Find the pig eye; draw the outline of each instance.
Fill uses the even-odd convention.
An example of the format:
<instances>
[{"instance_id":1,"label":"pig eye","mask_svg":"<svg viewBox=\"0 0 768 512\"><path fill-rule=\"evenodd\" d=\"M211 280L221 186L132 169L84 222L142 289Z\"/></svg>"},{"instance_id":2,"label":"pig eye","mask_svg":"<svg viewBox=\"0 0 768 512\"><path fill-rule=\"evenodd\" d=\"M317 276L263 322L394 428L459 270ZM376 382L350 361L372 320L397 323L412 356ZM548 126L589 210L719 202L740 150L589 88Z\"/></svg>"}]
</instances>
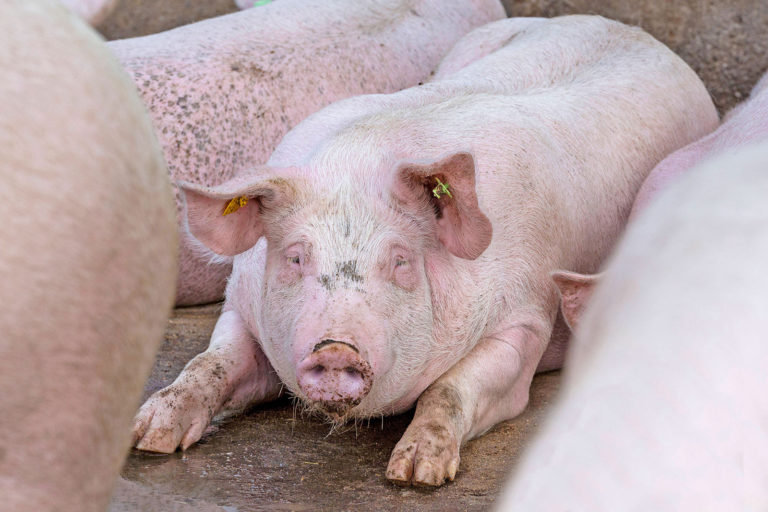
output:
<instances>
[{"instance_id":1,"label":"pig eye","mask_svg":"<svg viewBox=\"0 0 768 512\"><path fill-rule=\"evenodd\" d=\"M287 257L288 263L292 265L299 265L300 263L300 256L298 255L292 255Z\"/></svg>"},{"instance_id":2,"label":"pig eye","mask_svg":"<svg viewBox=\"0 0 768 512\"><path fill-rule=\"evenodd\" d=\"M408 260L398 257L395 260L395 267L399 267L404 266L408 264Z\"/></svg>"}]
</instances>

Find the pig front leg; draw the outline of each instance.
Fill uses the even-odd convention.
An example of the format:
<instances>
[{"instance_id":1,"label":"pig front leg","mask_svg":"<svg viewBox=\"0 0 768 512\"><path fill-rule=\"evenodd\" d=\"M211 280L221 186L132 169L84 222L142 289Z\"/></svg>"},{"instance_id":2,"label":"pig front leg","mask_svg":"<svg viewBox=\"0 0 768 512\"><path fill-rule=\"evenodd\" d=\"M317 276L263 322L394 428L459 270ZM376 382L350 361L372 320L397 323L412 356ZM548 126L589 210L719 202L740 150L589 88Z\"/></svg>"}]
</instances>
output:
<instances>
[{"instance_id":1,"label":"pig front leg","mask_svg":"<svg viewBox=\"0 0 768 512\"><path fill-rule=\"evenodd\" d=\"M172 384L152 395L140 409L135 418L133 430L133 445L141 450L165 453L173 453L179 445L183 451L198 441L215 415L226 410L239 410L251 405L275 399L279 396L281 388L280 381L256 341L246 329L239 315L233 311L224 311L217 322L208 349L191 360Z\"/></svg>"},{"instance_id":2,"label":"pig front leg","mask_svg":"<svg viewBox=\"0 0 768 512\"><path fill-rule=\"evenodd\" d=\"M439 486L447 480L453 480L459 467L460 447L463 443L485 432L499 422L514 417L523 411L528 401L530 384L548 340L551 327L516 326L484 338L458 363L434 382L419 398L413 420L391 455L386 474L387 478L398 485Z\"/></svg>"}]
</instances>

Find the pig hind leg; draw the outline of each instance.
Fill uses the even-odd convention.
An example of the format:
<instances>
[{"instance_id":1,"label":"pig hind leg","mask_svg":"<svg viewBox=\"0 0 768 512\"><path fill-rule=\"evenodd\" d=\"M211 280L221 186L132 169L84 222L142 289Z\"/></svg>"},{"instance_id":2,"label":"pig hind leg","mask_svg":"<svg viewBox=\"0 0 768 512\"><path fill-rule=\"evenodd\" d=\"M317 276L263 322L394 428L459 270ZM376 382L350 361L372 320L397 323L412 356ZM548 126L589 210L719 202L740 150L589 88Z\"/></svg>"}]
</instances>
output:
<instances>
[{"instance_id":1,"label":"pig hind leg","mask_svg":"<svg viewBox=\"0 0 768 512\"><path fill-rule=\"evenodd\" d=\"M225 311L218 320L208 349L191 360L172 384L152 395L141 408L135 418L133 430L133 445L142 450L165 453L172 453L179 447L184 450L199 440L215 415L225 411L241 410L251 405L277 398L281 391L280 381L257 343L246 329L238 314L233 311Z\"/></svg>"},{"instance_id":2,"label":"pig hind leg","mask_svg":"<svg viewBox=\"0 0 768 512\"><path fill-rule=\"evenodd\" d=\"M551 322L542 321L510 327L483 339L458 363L431 385L419 399L413 420L392 453L386 475L389 480L400 485L440 486L447 480L453 480L459 466L459 452L461 444L481 434L499 422L517 416L527 406L530 384L550 336Z\"/></svg>"}]
</instances>

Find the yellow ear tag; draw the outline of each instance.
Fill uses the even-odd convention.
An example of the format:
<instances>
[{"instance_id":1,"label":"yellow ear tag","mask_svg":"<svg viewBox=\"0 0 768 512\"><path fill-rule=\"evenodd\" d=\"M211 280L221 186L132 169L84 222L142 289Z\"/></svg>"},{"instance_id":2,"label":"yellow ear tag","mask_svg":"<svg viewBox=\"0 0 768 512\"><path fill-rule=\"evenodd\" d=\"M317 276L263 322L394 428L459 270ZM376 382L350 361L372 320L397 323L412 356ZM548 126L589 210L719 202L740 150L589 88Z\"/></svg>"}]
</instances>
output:
<instances>
[{"instance_id":1,"label":"yellow ear tag","mask_svg":"<svg viewBox=\"0 0 768 512\"><path fill-rule=\"evenodd\" d=\"M436 178L437 182L437 186L435 186L432 190L433 195L438 199L440 199L442 195L446 195L452 199L452 195L449 189L449 185L445 183L441 182L440 178Z\"/></svg>"},{"instance_id":2,"label":"yellow ear tag","mask_svg":"<svg viewBox=\"0 0 768 512\"><path fill-rule=\"evenodd\" d=\"M248 201L248 197L244 196L236 197L229 201L222 214L222 216L225 216L235 212L246 205Z\"/></svg>"}]
</instances>

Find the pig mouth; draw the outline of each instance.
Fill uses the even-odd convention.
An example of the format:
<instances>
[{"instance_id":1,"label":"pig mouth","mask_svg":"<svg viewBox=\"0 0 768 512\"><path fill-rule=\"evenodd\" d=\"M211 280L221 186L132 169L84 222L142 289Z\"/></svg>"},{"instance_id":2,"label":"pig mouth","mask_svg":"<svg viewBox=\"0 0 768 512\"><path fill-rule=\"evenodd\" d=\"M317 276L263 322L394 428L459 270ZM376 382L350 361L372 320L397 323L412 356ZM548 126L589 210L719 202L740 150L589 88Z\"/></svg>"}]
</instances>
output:
<instances>
[{"instance_id":1,"label":"pig mouth","mask_svg":"<svg viewBox=\"0 0 768 512\"><path fill-rule=\"evenodd\" d=\"M352 416L350 413L352 409L360 403L362 399L355 399L341 398L338 399L311 403L311 408L335 423L346 423Z\"/></svg>"},{"instance_id":2,"label":"pig mouth","mask_svg":"<svg viewBox=\"0 0 768 512\"><path fill-rule=\"evenodd\" d=\"M337 424L343 424L353 418L352 410L361 403L365 395L354 398L337 393L335 393L325 400L310 400L302 396L302 402L306 405L309 412L314 413Z\"/></svg>"}]
</instances>

